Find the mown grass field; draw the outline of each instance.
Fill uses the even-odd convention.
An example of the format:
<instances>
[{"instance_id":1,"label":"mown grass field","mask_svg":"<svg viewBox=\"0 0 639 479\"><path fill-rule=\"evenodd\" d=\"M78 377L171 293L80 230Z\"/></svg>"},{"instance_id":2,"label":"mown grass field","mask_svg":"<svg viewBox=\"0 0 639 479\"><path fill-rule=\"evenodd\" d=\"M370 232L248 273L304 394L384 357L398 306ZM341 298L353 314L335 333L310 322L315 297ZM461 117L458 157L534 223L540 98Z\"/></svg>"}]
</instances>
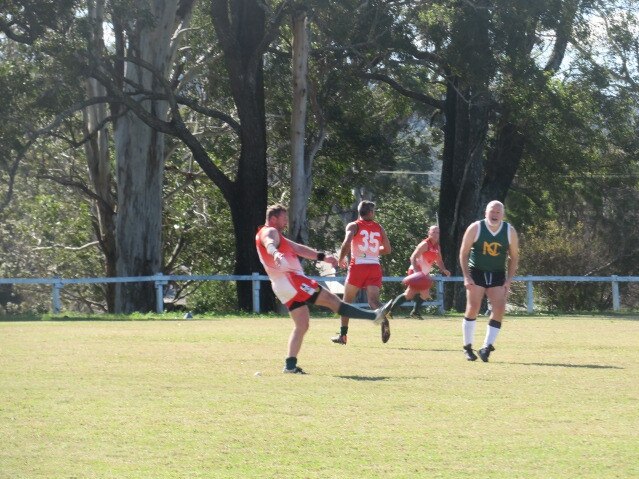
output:
<instances>
[{"instance_id":1,"label":"mown grass field","mask_svg":"<svg viewBox=\"0 0 639 479\"><path fill-rule=\"evenodd\" d=\"M461 319L448 316L424 321L394 319L390 343L382 345L377 327L365 322L352 320L348 346L333 345L328 339L338 328L338 319L313 319L298 363L310 373L305 376L281 374L291 322L288 318L214 318L166 321L60 321L0 322L0 478L544 478L639 478L639 319L630 317L510 317L504 324L490 363L466 363L461 352ZM486 319L479 319L476 343L483 341Z\"/></svg>"}]
</instances>

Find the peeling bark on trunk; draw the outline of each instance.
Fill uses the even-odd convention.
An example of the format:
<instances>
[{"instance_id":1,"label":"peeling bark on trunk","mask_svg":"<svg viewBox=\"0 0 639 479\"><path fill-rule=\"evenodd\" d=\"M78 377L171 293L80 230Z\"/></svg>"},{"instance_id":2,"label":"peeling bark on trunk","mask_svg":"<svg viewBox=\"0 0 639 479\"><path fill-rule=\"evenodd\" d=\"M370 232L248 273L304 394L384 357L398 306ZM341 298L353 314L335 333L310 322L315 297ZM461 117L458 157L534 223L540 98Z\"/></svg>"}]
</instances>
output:
<instances>
[{"instance_id":1,"label":"peeling bark on trunk","mask_svg":"<svg viewBox=\"0 0 639 479\"><path fill-rule=\"evenodd\" d=\"M289 207L289 231L291 239L302 244L308 244L307 204L311 193L312 185L311 165L305 154L305 147L308 89L307 74L308 70L309 36L307 12L303 9L293 12L293 55L292 64L293 86L293 104L291 122L291 144L292 154L291 177L291 201Z\"/></svg>"},{"instance_id":2,"label":"peeling bark on trunk","mask_svg":"<svg viewBox=\"0 0 639 479\"><path fill-rule=\"evenodd\" d=\"M117 119L115 126L115 137L118 205L116 227L117 259L116 266L118 276L125 277L151 275L161 272L162 262L162 188L164 172L164 135L151 128L130 111ZM148 8L155 21L151 25L132 19L122 19L127 35L128 43L123 48L127 58L140 60L150 65L154 72L133 61L125 61L123 68L125 91L132 93L136 99L141 100L141 94L133 94L138 89L165 93L159 78L168 78L177 44L177 31L185 27L189 20L193 2L174 0L152 0ZM152 282L122 283L116 287L116 312L127 313L137 311L146 312L155 310L155 288ZM162 120L167 119L167 102L146 100L141 103L146 110Z\"/></svg>"},{"instance_id":3,"label":"peeling bark on trunk","mask_svg":"<svg viewBox=\"0 0 639 479\"><path fill-rule=\"evenodd\" d=\"M104 256L106 277L113 277L117 276L116 263L115 221L115 201L111 190L112 178L110 164L108 130L104 128L98 131L85 145L85 150L88 166L89 176L95 193L99 199L94 201L94 214L96 221L95 229L100 248ZM106 105L98 104L86 108L84 112L84 119L87 132L94 132L98 127L108 116ZM87 98L105 96L105 90L96 80L90 79L86 82ZM105 287L105 297L107 305L107 311L111 313L115 311L115 284L109 282Z\"/></svg>"},{"instance_id":4,"label":"peeling bark on trunk","mask_svg":"<svg viewBox=\"0 0 639 479\"><path fill-rule=\"evenodd\" d=\"M89 176L93 190L99 199L93 201L95 224L94 228L100 249L104 256L106 277L113 277L117 275L116 264L115 219L115 201L112 189L113 178L111 172L108 130L105 123L108 117L108 109L106 104L95 104L84 109L83 114L86 134L91 134L90 140L84 144L87 161ZM103 51L104 46L102 26L104 19L104 0L87 3L89 17L94 21L90 41L90 45L97 56ZM106 90L97 80L90 78L85 81L86 94L88 99L106 96ZM115 284L109 282L105 287L105 296L108 312L113 313L115 309Z\"/></svg>"}]
</instances>

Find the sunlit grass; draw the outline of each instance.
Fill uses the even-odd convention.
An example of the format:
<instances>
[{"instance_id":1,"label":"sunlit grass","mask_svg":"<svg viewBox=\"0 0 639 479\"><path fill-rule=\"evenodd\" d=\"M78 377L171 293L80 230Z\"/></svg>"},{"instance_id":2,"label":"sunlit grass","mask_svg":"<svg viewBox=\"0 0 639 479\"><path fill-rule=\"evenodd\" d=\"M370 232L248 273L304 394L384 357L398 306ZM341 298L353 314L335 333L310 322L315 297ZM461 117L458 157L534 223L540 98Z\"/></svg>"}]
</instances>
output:
<instances>
[{"instance_id":1,"label":"sunlit grass","mask_svg":"<svg viewBox=\"0 0 639 479\"><path fill-rule=\"evenodd\" d=\"M519 317L505 322L490 363L467 363L460 352L461 327L459 318L447 317L422 321L395 319L389 344L381 344L378 329L367 322L352 320L348 346L333 345L328 338L338 330L338 319L314 319L298 361L311 374L303 376L281 374L291 322L288 318L219 318L154 321L42 321L0 322L0 478L477 478L639 478L639 407L639 321L631 317ZM482 341L486 322L479 320L476 343Z\"/></svg>"}]
</instances>

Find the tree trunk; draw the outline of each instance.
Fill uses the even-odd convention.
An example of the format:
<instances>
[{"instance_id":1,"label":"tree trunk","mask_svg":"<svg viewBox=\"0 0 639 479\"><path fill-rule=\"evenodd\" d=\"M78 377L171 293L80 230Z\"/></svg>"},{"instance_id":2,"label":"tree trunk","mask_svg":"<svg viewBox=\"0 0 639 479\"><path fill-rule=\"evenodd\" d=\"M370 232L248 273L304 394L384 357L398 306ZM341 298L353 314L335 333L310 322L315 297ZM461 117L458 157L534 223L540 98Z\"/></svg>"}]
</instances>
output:
<instances>
[{"instance_id":1,"label":"tree trunk","mask_svg":"<svg viewBox=\"0 0 639 479\"><path fill-rule=\"evenodd\" d=\"M93 205L95 220L95 229L100 249L104 256L106 277L117 277L116 263L115 214L115 200L111 191L112 179L110 161L108 130L103 127L97 131L85 145L85 149L90 180L96 195L99 199L93 201ZM84 112L84 119L87 133L95 131L99 124L107 118L107 108L105 104L97 104L86 108ZM105 90L95 79L87 79L86 84L87 98L105 96ZM115 309L115 283L107 283L105 287L105 296L108 312L113 313Z\"/></svg>"},{"instance_id":2,"label":"tree trunk","mask_svg":"<svg viewBox=\"0 0 639 479\"><path fill-rule=\"evenodd\" d=\"M444 148L439 211L442 252L445 263L459 276L461 272L458 255L463 236L468 225L480 217L483 206L480 202L484 173L484 165L491 99L489 87L493 73L493 64L489 46L489 20L487 11L466 6L464 14L459 16L451 46L452 50L464 51L471 49L474 53L467 56L458 67L465 76L449 76L445 105ZM446 308L454 307L458 312L465 309L465 289L461 283L454 283L446 288L444 300Z\"/></svg>"},{"instance_id":3,"label":"tree trunk","mask_svg":"<svg viewBox=\"0 0 639 479\"><path fill-rule=\"evenodd\" d=\"M263 271L255 246L254 238L258 227L264 223L267 201L266 127L263 76L263 54L270 43L265 26L265 13L260 3L253 0L211 0L211 15L224 56L230 79L230 86L240 122L240 141L241 149L235 182L225 195L230 205L236 241L235 274L244 275ZM249 312L252 308L252 284L243 280L237 283L238 307ZM261 301L264 310L272 309L275 303L270 287L262 282Z\"/></svg>"},{"instance_id":4,"label":"tree trunk","mask_svg":"<svg viewBox=\"0 0 639 479\"><path fill-rule=\"evenodd\" d=\"M480 199L480 203L484 205L493 200L504 202L514 179L522 159L525 143L525 137L515 124L507 122L500 127L494 142L494 146L489 153L485 169L486 171L481 190Z\"/></svg>"},{"instance_id":5,"label":"tree trunk","mask_svg":"<svg viewBox=\"0 0 639 479\"><path fill-rule=\"evenodd\" d=\"M161 272L162 262L162 196L164 161L164 135L154 130L131 112L127 112L115 122L115 143L116 153L118 209L116 227L117 261L116 266L118 276L130 277L152 275ZM135 91L142 90L165 93L158 78L168 78L179 36L175 33L188 23L193 2L174 0L152 0L149 7L151 16L155 21L150 24L132 19L122 20L127 34L126 56L131 59L123 64L124 89L138 99L146 110L161 120L167 119L167 103L162 101L141 100L142 94ZM116 288L116 312L127 313L135 311L146 312L155 310L155 291L153 282L121 283ZM151 67L153 72L133 60L143 61Z\"/></svg>"},{"instance_id":6,"label":"tree trunk","mask_svg":"<svg viewBox=\"0 0 639 479\"><path fill-rule=\"evenodd\" d=\"M87 107L83 112L86 133L91 135L90 140L84 144L90 180L94 191L98 199L93 201L96 234L100 249L104 256L106 277L115 277L116 275L115 204L112 187L108 131L105 124L108 117L107 105L102 103ZM104 46L102 29L104 8L104 0L87 3L90 18L94 21L90 45L97 57L101 54ZM97 80L90 78L85 81L87 99L106 96L106 90ZM115 309L115 283L106 283L105 288L105 296L108 312L113 313Z\"/></svg>"},{"instance_id":7,"label":"tree trunk","mask_svg":"<svg viewBox=\"0 0 639 479\"><path fill-rule=\"evenodd\" d=\"M289 232L291 239L304 244L308 243L307 207L312 187L310 163L306 161L305 148L308 84L307 80L309 45L308 16L305 9L301 8L293 13L293 58L292 62L293 86L293 104L291 122L291 144L292 154L291 177L291 199L289 207Z\"/></svg>"},{"instance_id":8,"label":"tree trunk","mask_svg":"<svg viewBox=\"0 0 639 479\"><path fill-rule=\"evenodd\" d=\"M457 85L451 85L448 90L454 97L446 99L446 109L451 112L450 124L447 115L444 149L444 168L442 174L442 184L440 192L440 209L439 214L441 231L445 233L442 243L442 252L445 263L454 269L456 276L461 272L457 255L465 230L470 223L478 218L480 191L483 175L483 158L488 127L488 108L485 101L467 102L464 98L477 97L481 98L482 94L474 91L471 87L462 89ZM457 310L464 310L465 292L463 285L455 283L446 290L445 307L453 307Z\"/></svg>"}]
</instances>

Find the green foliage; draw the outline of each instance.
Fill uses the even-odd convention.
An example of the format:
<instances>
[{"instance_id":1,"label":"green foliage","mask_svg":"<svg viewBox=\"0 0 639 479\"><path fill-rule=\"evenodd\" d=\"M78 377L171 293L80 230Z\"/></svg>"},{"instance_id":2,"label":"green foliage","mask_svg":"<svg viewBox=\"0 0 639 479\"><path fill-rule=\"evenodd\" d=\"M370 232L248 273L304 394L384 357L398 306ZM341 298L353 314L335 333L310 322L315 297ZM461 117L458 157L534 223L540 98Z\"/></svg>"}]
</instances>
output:
<instances>
[{"instance_id":1,"label":"green foliage","mask_svg":"<svg viewBox=\"0 0 639 479\"><path fill-rule=\"evenodd\" d=\"M188 297L188 309L196 313L201 313L212 312L219 313L231 311L235 311L237 307L236 287L234 282L224 281L212 281L201 283L195 287Z\"/></svg>"},{"instance_id":2,"label":"green foliage","mask_svg":"<svg viewBox=\"0 0 639 479\"><path fill-rule=\"evenodd\" d=\"M601 240L587 231L582 223L571 225L560 224L554 221L549 221L529 229L521 238L522 245L519 275L580 276L591 276L595 273L601 271L601 267L609 263L610 252ZM588 311L602 311L611 309L611 292L610 283L594 283L541 282L535 284L537 300L545 309L561 312Z\"/></svg>"},{"instance_id":3,"label":"green foliage","mask_svg":"<svg viewBox=\"0 0 639 479\"><path fill-rule=\"evenodd\" d=\"M93 242L93 234L89 204L76 196L74 201L70 201L69 191L54 183L32 179L24 182L13 203L13 207L2 212L3 233L0 242L0 263L2 267L0 274L5 277L17 277L48 278L55 276L70 278L103 276L104 269L99 252ZM100 285L66 287L62 291L62 299L65 307L82 311L104 310L99 304L103 295ZM50 287L22 285L14 287L21 299L20 304L12 306L15 311L48 311L52 299Z\"/></svg>"},{"instance_id":4,"label":"green foliage","mask_svg":"<svg viewBox=\"0 0 639 479\"><path fill-rule=\"evenodd\" d=\"M421 202L389 195L385 200L378 203L379 210L376 214L376 220L382 224L391 242L392 254L384 257L384 265L385 275L392 276L404 276L410 264L410 256L419 242L426 237L430 226L436 223L435 215L436 209L436 203L432 198L428 201Z\"/></svg>"},{"instance_id":5,"label":"green foliage","mask_svg":"<svg viewBox=\"0 0 639 479\"><path fill-rule=\"evenodd\" d=\"M164 275L182 275L186 274L201 275L233 274L235 245L230 212L219 190L211 188L206 180L200 175L186 173L194 166L179 158L189 158L184 156L174 155L170 161L165 183L164 235L165 249L164 254L165 262ZM227 311L236 309L237 305L234 283L214 281L179 284L179 296L186 300L186 309L199 312L206 311Z\"/></svg>"},{"instance_id":6,"label":"green foliage","mask_svg":"<svg viewBox=\"0 0 639 479\"><path fill-rule=\"evenodd\" d=\"M418 244L427 236L429 227L436 223L436 202L432 197L422 201L402 197L396 192L390 194L378 203L379 211L376 215L376 220L382 224L391 242L392 252L389 256L383 256L383 267L385 276L405 276L410 264L410 256ZM384 297L391 297L403 291L404 287L399 283L385 283L384 288Z\"/></svg>"}]
</instances>

